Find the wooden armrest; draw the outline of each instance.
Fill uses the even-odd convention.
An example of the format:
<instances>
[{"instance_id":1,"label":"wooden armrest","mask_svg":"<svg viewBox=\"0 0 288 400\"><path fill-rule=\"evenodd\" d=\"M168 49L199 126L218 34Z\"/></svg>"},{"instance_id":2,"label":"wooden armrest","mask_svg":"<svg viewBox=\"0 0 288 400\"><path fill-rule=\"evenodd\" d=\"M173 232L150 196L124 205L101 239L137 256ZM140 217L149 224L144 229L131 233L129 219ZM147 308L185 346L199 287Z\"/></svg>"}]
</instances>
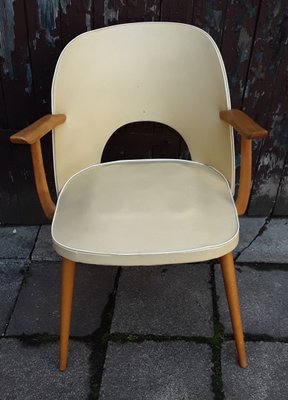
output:
<instances>
[{"instance_id":1,"label":"wooden armrest","mask_svg":"<svg viewBox=\"0 0 288 400\"><path fill-rule=\"evenodd\" d=\"M55 209L55 205L51 197L48 186L45 172L41 147L40 139L54 128L59 125L65 122L66 118L65 114L59 114L55 115L46 115L22 130L10 137L11 142L17 144L29 144L31 148L32 159L35 182L38 195L44 214L48 219L52 219Z\"/></svg>"},{"instance_id":2,"label":"wooden armrest","mask_svg":"<svg viewBox=\"0 0 288 400\"><path fill-rule=\"evenodd\" d=\"M61 124L65 122L66 118L65 114L59 114L53 115L49 114L39 119L35 122L10 137L10 142L17 144L32 144L39 140L54 128Z\"/></svg>"},{"instance_id":3,"label":"wooden armrest","mask_svg":"<svg viewBox=\"0 0 288 400\"><path fill-rule=\"evenodd\" d=\"M263 128L259 125L246 114L242 111L235 109L231 109L233 110L220 111L219 115L222 120L228 123L243 137L247 139L254 139L265 138L269 132Z\"/></svg>"},{"instance_id":4,"label":"wooden armrest","mask_svg":"<svg viewBox=\"0 0 288 400\"><path fill-rule=\"evenodd\" d=\"M220 118L231 125L241 136L241 156L240 177L238 193L236 201L236 207L239 215L243 215L246 211L248 205L251 187L252 167L252 139L257 139L264 138L268 135L268 131L264 129L243 112L239 110L234 109L220 112Z\"/></svg>"}]
</instances>

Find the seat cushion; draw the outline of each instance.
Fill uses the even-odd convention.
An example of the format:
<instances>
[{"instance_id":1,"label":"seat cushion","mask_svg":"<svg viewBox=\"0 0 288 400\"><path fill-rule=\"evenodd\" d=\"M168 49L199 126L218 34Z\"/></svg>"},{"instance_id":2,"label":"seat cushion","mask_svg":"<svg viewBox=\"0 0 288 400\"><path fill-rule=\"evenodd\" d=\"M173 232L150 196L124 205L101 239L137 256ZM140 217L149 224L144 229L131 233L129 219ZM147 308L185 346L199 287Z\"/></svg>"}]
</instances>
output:
<instances>
[{"instance_id":1,"label":"seat cushion","mask_svg":"<svg viewBox=\"0 0 288 400\"><path fill-rule=\"evenodd\" d=\"M237 213L228 183L224 177L215 169L196 162L180 160L129 160L94 165L75 174L64 186L59 197L52 225L52 235L54 248L62 256L71 260L82 262L109 265L148 265L203 261L221 256L233 250L237 246L239 229Z\"/></svg>"}]
</instances>

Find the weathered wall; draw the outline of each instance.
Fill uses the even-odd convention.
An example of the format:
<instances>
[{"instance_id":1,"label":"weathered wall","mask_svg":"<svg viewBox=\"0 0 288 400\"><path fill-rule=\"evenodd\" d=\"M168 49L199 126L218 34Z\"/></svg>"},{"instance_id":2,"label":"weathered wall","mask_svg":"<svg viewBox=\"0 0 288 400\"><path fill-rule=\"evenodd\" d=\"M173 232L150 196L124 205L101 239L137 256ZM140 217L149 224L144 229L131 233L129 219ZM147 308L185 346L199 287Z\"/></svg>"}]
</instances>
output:
<instances>
[{"instance_id":1,"label":"weathered wall","mask_svg":"<svg viewBox=\"0 0 288 400\"><path fill-rule=\"evenodd\" d=\"M233 106L244 110L270 131L270 136L262 143L254 143L253 185L249 211L249 215L288 215L288 171L287 158L288 136L287 100L288 70L287 42L288 34L288 0L176 0L5 0L0 0L0 166L1 170L0 191L0 223L36 223L45 221L35 194L29 149L23 146L11 146L8 140L10 133L50 111L50 88L53 71L58 57L63 47L78 34L87 30L119 23L138 21L176 21L197 25L211 34L221 49L229 79ZM161 156L174 157L187 157L185 146L173 132L168 132L161 126L150 123L145 126L139 124L121 129L111 140L104 154L104 160L121 158ZM53 177L49 137L43 141L49 184L53 189Z\"/></svg>"}]
</instances>

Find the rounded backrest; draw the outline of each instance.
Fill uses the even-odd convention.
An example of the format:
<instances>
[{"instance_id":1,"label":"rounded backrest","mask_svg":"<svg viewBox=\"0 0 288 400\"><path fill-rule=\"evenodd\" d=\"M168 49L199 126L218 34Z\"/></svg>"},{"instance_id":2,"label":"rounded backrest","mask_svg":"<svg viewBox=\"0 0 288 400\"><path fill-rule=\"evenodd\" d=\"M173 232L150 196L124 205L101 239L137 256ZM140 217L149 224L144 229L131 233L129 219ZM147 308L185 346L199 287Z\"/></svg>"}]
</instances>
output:
<instances>
[{"instance_id":1,"label":"rounded backrest","mask_svg":"<svg viewBox=\"0 0 288 400\"><path fill-rule=\"evenodd\" d=\"M100 162L103 150L108 139L118 128L128 123L139 121L152 121L166 124L179 132L187 143L193 160L215 167L227 178L233 191L234 185L234 152L232 131L219 117L219 111L231 108L226 74L222 59L218 49L211 37L201 29L186 24L157 22L146 22L119 25L100 29L81 34L66 46L59 58L55 71L52 88L52 113L64 113L67 117L66 122L54 130L53 145L56 186L59 191L70 177L78 171L90 165Z\"/></svg>"}]
</instances>

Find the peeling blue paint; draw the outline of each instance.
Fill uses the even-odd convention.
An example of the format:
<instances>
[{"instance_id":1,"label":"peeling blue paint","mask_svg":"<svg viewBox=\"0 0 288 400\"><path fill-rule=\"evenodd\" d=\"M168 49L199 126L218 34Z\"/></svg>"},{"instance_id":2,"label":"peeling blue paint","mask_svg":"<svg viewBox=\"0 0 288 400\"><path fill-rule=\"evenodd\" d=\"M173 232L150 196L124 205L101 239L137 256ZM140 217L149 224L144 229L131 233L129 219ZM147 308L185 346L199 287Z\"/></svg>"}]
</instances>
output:
<instances>
[{"instance_id":1,"label":"peeling blue paint","mask_svg":"<svg viewBox=\"0 0 288 400\"><path fill-rule=\"evenodd\" d=\"M205 17L209 28L208 30L211 35L213 36L213 30L218 33L220 32L221 28L222 15L222 11L220 10L214 10L212 7L213 3L210 0L206 6L206 17Z\"/></svg>"},{"instance_id":2,"label":"peeling blue paint","mask_svg":"<svg viewBox=\"0 0 288 400\"><path fill-rule=\"evenodd\" d=\"M249 59L251 42L252 39L251 38L244 27L242 27L239 34L238 45L238 47L240 55L240 63L241 63L248 60Z\"/></svg>"},{"instance_id":3,"label":"peeling blue paint","mask_svg":"<svg viewBox=\"0 0 288 400\"><path fill-rule=\"evenodd\" d=\"M89 0L87 8L87 10L85 18L85 22L87 31L90 31L92 28L92 18L91 14L92 6L92 0Z\"/></svg>"},{"instance_id":4,"label":"peeling blue paint","mask_svg":"<svg viewBox=\"0 0 288 400\"><path fill-rule=\"evenodd\" d=\"M103 14L104 20L104 26L108 26L110 22L117 21L118 21L119 17L119 8L109 8L109 4L110 0L104 0L104 10Z\"/></svg>"},{"instance_id":5,"label":"peeling blue paint","mask_svg":"<svg viewBox=\"0 0 288 400\"><path fill-rule=\"evenodd\" d=\"M56 40L60 37L56 36L53 36L52 33L56 28L56 20L59 14L61 8L64 14L67 12L67 6L71 4L71 0L60 0L60 2L57 0L49 0L51 1L43 0L37 0L38 7L39 27L45 31L45 37L48 44L54 46Z\"/></svg>"},{"instance_id":6,"label":"peeling blue paint","mask_svg":"<svg viewBox=\"0 0 288 400\"><path fill-rule=\"evenodd\" d=\"M14 78L14 74L12 62L12 53L15 48L15 40L14 25L15 25L13 4L15 0L2 0L0 3L0 56L3 60L3 73L8 76L12 79Z\"/></svg>"},{"instance_id":7,"label":"peeling blue paint","mask_svg":"<svg viewBox=\"0 0 288 400\"><path fill-rule=\"evenodd\" d=\"M151 5L151 1L145 0L144 5L144 12L145 16L147 15L149 20L154 21L159 19L159 13L160 11L159 6L159 2L156 0L153 1Z\"/></svg>"},{"instance_id":8,"label":"peeling blue paint","mask_svg":"<svg viewBox=\"0 0 288 400\"><path fill-rule=\"evenodd\" d=\"M247 6L247 11L250 19L251 18L252 18L256 16L257 8L257 6L252 6L254 5L250 4L248 5Z\"/></svg>"},{"instance_id":9,"label":"peeling blue paint","mask_svg":"<svg viewBox=\"0 0 288 400\"><path fill-rule=\"evenodd\" d=\"M30 63L26 63L26 80L27 86L25 88L25 92L29 94L27 95L31 95L32 91L32 74L31 65Z\"/></svg>"},{"instance_id":10,"label":"peeling blue paint","mask_svg":"<svg viewBox=\"0 0 288 400\"><path fill-rule=\"evenodd\" d=\"M67 14L67 9L68 5L71 5L71 1L73 0L60 0L60 2L61 8L64 14Z\"/></svg>"}]
</instances>

